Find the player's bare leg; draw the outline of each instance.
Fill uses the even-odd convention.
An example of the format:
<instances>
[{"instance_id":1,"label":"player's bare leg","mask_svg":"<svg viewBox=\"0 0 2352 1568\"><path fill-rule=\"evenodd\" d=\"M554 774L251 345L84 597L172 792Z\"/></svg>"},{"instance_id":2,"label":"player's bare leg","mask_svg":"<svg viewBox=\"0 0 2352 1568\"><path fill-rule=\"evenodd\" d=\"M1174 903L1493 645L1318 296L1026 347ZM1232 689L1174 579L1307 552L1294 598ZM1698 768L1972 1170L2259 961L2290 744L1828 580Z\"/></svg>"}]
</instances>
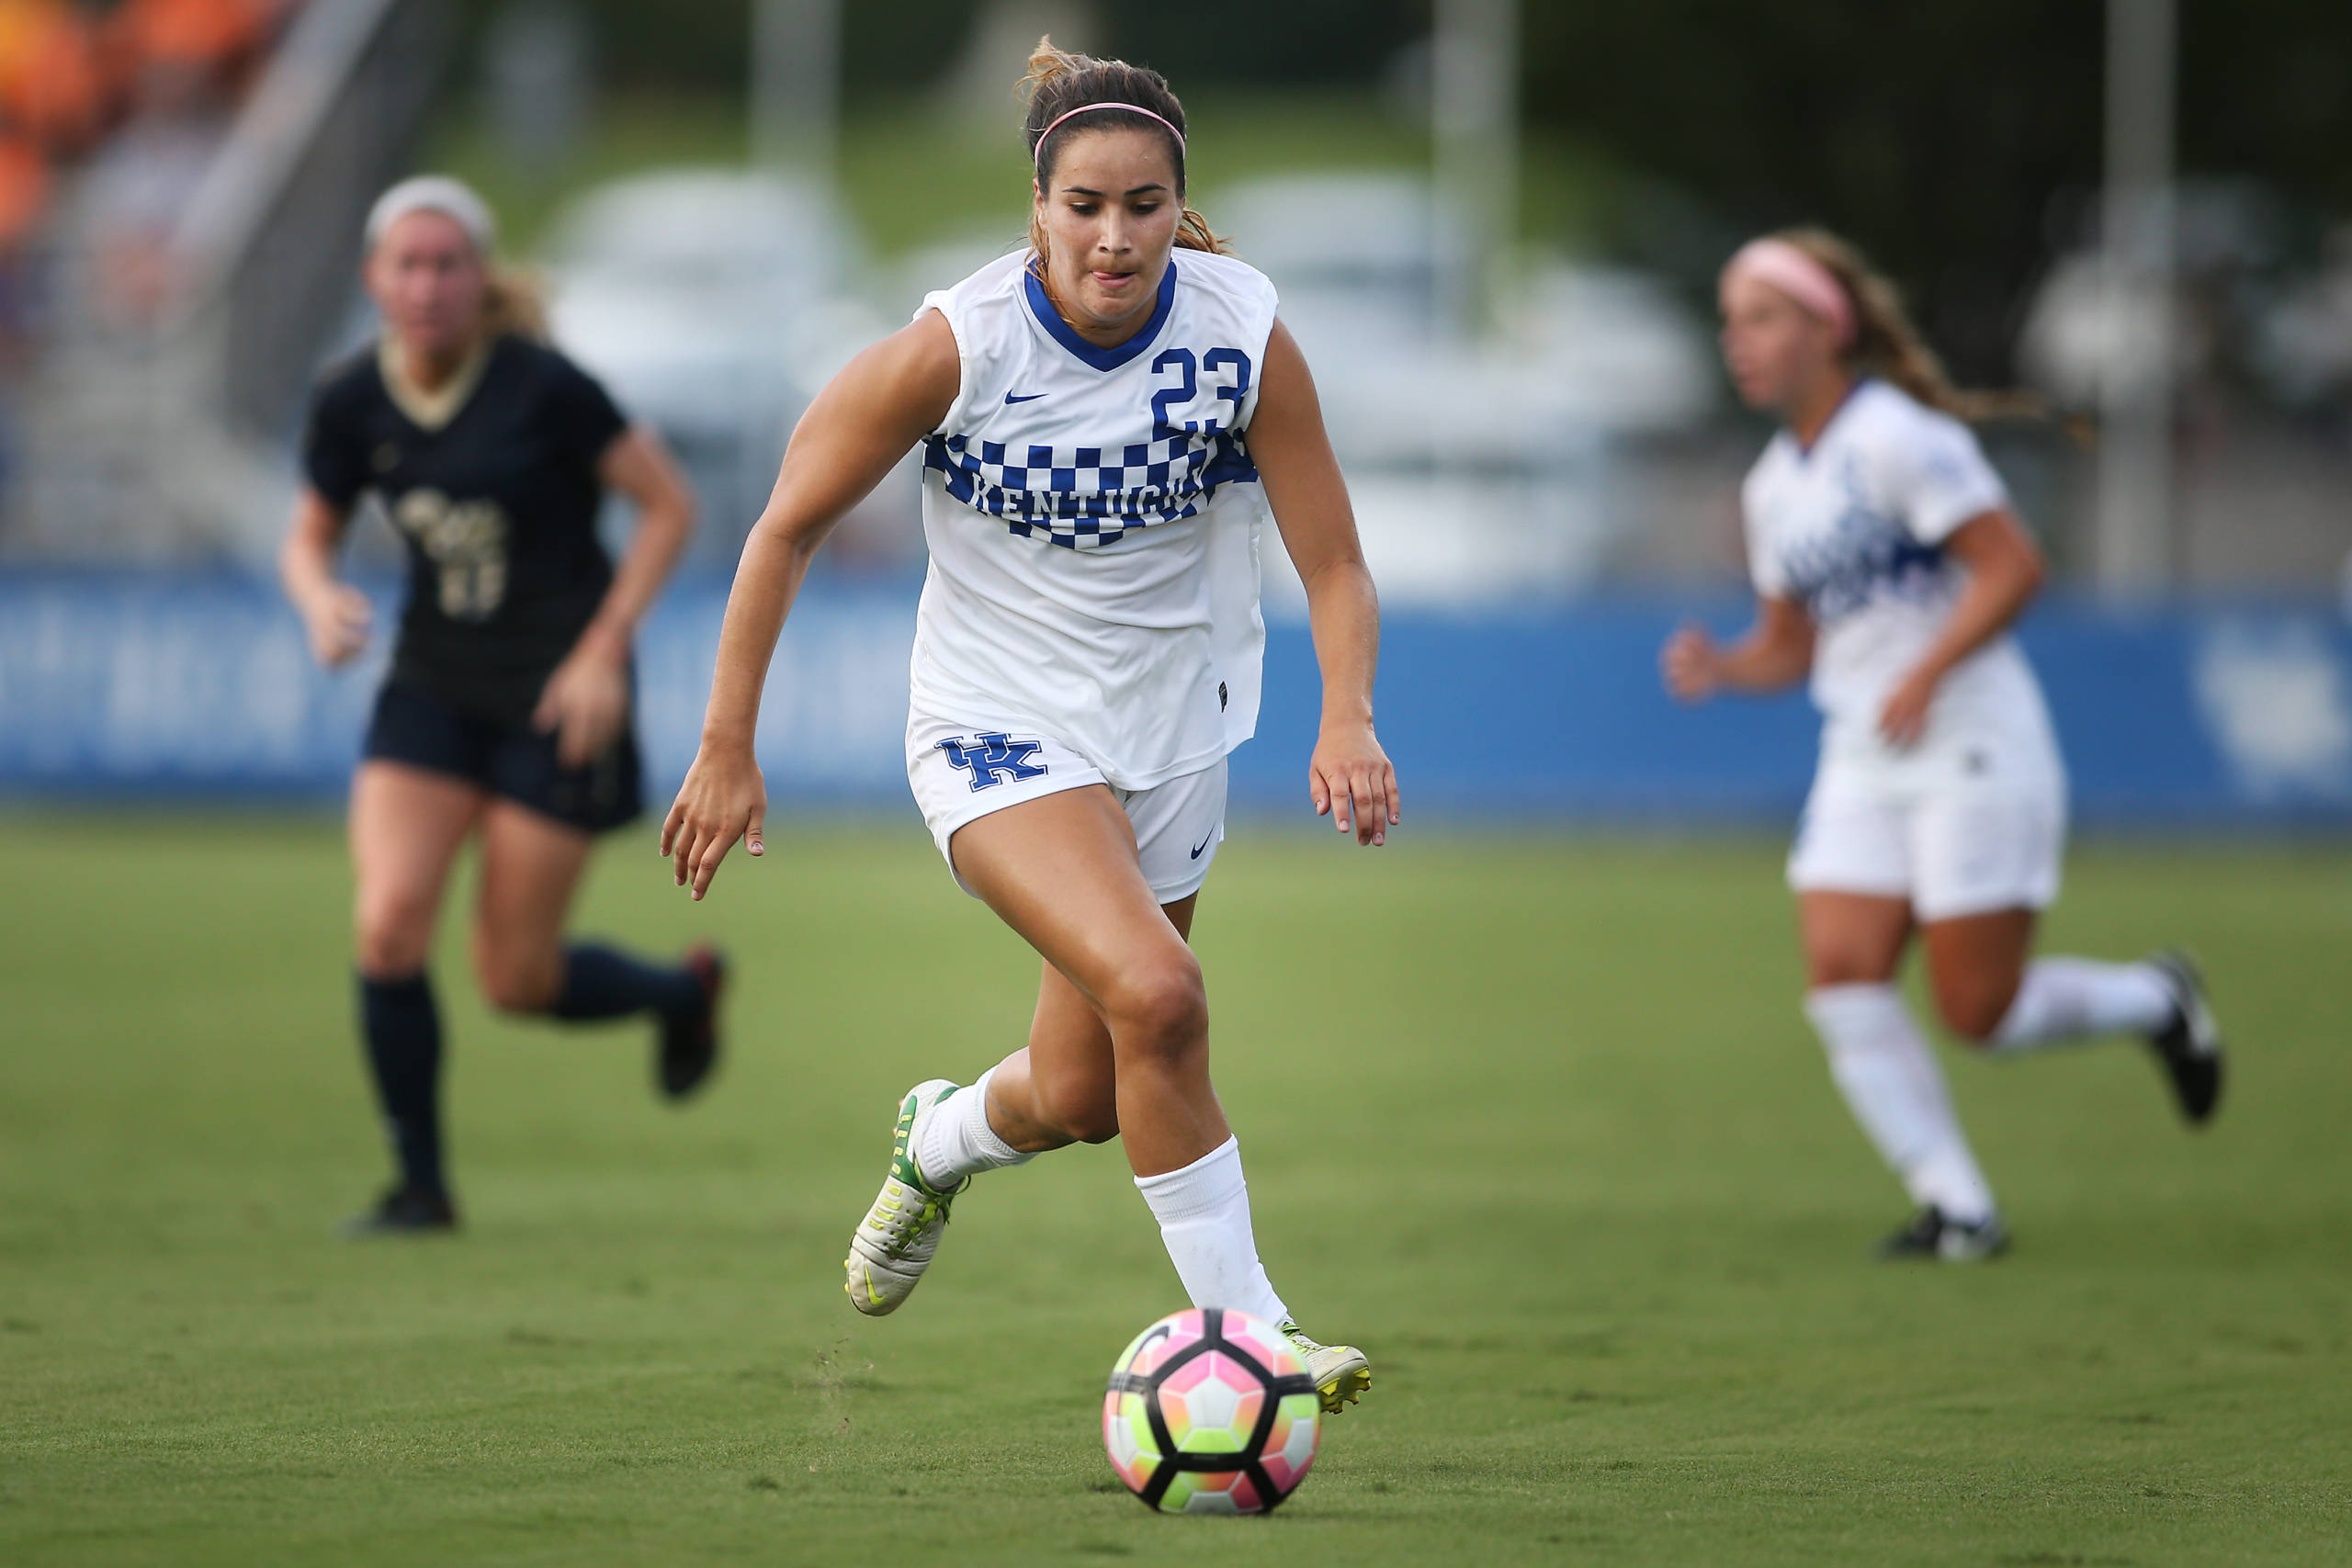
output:
<instances>
[{"instance_id":1,"label":"player's bare leg","mask_svg":"<svg viewBox=\"0 0 2352 1568\"><path fill-rule=\"evenodd\" d=\"M1124 1138L1139 1188L1161 1222L1163 1238L1195 1304L1238 1307L1295 1329L1257 1258L1238 1149L1209 1080L1206 992L1187 940L1194 900L1159 905L1136 862L1133 829L1109 789L1096 785L1042 797L976 820L957 832L951 846L959 875L1042 954L1047 965L1029 1044L990 1072L981 1099L965 1101L988 1125L970 1129L1023 1155L1076 1142ZM1357 1398L1371 1381L1364 1357L1350 1346L1324 1347L1296 1336L1328 1405ZM933 1247L951 1192L922 1183L943 1212L929 1228ZM944 1115L948 1096L939 1095L916 1116ZM852 1294L856 1299L857 1254L852 1253Z\"/></svg>"},{"instance_id":2,"label":"player's bare leg","mask_svg":"<svg viewBox=\"0 0 2352 1568\"><path fill-rule=\"evenodd\" d=\"M2195 965L2181 953L2162 953L2134 964L2062 956L2034 957L2035 910L2017 908L1931 922L1923 928L1928 975L1940 1013L1956 1035L2003 1056L2123 1035L2144 1040L2165 1075L2184 1119L2195 1127L2211 1120L2221 1098L2225 1061L2222 1038Z\"/></svg>"},{"instance_id":3,"label":"player's bare leg","mask_svg":"<svg viewBox=\"0 0 2352 1568\"><path fill-rule=\"evenodd\" d=\"M594 846L594 835L511 801L493 798L482 816L480 900L471 940L475 966L485 998L503 1011L588 1023L650 1014L656 1020L652 1077L664 1098L681 1100L708 1078L718 1056L717 1005L725 965L715 949L698 946L675 965L650 962L608 942L571 940L565 931L572 904Z\"/></svg>"}]
</instances>

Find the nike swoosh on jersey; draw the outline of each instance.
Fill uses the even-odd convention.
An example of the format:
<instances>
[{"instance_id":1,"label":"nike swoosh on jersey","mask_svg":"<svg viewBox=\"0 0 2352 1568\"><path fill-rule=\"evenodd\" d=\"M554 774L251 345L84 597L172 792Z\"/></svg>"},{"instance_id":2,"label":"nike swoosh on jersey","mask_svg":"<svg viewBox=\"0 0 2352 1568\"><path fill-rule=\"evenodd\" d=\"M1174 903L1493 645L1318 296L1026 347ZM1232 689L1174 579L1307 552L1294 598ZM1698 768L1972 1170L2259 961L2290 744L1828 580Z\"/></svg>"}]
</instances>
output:
<instances>
[{"instance_id":1,"label":"nike swoosh on jersey","mask_svg":"<svg viewBox=\"0 0 2352 1568\"><path fill-rule=\"evenodd\" d=\"M1041 399L1049 394L1016 394L1009 390L1005 396L1004 401L1008 406Z\"/></svg>"},{"instance_id":2,"label":"nike swoosh on jersey","mask_svg":"<svg viewBox=\"0 0 2352 1568\"><path fill-rule=\"evenodd\" d=\"M1191 851L1191 859L1198 860L1215 837L1214 829L1210 835L1204 838L1200 844Z\"/></svg>"}]
</instances>

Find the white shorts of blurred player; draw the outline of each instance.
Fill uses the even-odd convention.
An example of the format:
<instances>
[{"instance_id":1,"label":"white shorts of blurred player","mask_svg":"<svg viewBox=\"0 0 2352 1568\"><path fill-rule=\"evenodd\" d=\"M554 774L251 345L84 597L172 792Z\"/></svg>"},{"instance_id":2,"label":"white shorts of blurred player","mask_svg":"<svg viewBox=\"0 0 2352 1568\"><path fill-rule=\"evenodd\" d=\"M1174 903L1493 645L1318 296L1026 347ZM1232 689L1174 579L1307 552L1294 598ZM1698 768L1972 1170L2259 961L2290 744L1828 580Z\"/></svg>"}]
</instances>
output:
<instances>
[{"instance_id":1,"label":"white shorts of blurred player","mask_svg":"<svg viewBox=\"0 0 2352 1568\"><path fill-rule=\"evenodd\" d=\"M2043 909L2055 902L2060 887L2066 824L2066 794L2063 773L2051 769L2047 776L1981 782L1962 776L1918 781L1826 759L1809 796L1787 867L1788 884L1795 892L1841 892L1907 899L1921 924L2015 908Z\"/></svg>"},{"instance_id":2,"label":"white shorts of blurred player","mask_svg":"<svg viewBox=\"0 0 2352 1568\"><path fill-rule=\"evenodd\" d=\"M1130 820L1144 876L1161 905L1176 902L1200 890L1224 838L1228 774L1226 760L1145 790L1121 790L1071 748L1042 733L952 721L911 711L907 732L907 764L910 788L933 837L960 887L973 891L956 872L949 843L957 829L990 813L1059 792L1098 784L1109 787Z\"/></svg>"}]
</instances>

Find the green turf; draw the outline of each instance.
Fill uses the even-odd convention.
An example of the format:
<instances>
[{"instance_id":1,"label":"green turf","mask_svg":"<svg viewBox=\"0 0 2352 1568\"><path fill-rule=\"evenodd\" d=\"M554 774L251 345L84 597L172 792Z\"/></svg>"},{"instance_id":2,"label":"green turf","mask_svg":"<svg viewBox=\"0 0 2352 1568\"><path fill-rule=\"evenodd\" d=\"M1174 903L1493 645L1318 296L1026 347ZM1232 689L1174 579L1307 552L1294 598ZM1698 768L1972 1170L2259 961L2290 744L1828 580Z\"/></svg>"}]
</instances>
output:
<instances>
[{"instance_id":1,"label":"green turf","mask_svg":"<svg viewBox=\"0 0 2352 1568\"><path fill-rule=\"evenodd\" d=\"M2203 951L2243 1056L2221 1125L2183 1134L2136 1050L1954 1066L1955 1086L2020 1239L2009 1260L1980 1269L1874 1267L1862 1252L1902 1205L1836 1104L1803 1021L1773 846L1404 837L1376 856L1288 832L1246 832L1225 851L1200 919L1224 1094L1247 1147L1263 1252L1311 1329L1361 1341L1379 1378L1367 1404L1334 1423L1306 1489L1271 1521L1159 1519L1120 1493L1098 1449L1100 1379L1128 1336L1181 1297L1115 1146L1069 1152L977 1185L922 1294L894 1320L859 1321L840 1294L842 1244L879 1177L896 1095L922 1075L971 1075L1019 1037L1033 976L1026 953L948 885L916 825L782 830L698 909L670 895L641 832L605 852L583 924L665 948L709 931L739 956L732 1061L707 1102L680 1113L650 1104L637 1032L582 1036L491 1021L470 989L454 930L438 969L454 1039L454 1148L470 1228L459 1240L352 1247L328 1234L381 1174L349 1030L342 855L331 824L0 818L0 1562L14 1564L932 1562L2070 1564L2341 1563L2352 1553L2352 854L2340 848L2092 849L2077 857L2053 940L2111 953L2181 940Z\"/></svg>"}]
</instances>

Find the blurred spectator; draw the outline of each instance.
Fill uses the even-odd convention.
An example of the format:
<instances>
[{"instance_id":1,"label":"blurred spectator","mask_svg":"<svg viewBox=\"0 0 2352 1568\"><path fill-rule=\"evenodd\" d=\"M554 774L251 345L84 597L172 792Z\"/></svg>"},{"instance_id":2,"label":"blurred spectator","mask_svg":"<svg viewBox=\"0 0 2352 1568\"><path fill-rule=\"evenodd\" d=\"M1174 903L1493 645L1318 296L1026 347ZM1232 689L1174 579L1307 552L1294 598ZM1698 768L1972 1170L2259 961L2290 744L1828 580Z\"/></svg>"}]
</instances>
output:
<instances>
[{"instance_id":1,"label":"blurred spectator","mask_svg":"<svg viewBox=\"0 0 2352 1568\"><path fill-rule=\"evenodd\" d=\"M51 185L50 169L40 148L32 139L11 130L0 130L0 258L17 256L46 211Z\"/></svg>"},{"instance_id":2,"label":"blurred spectator","mask_svg":"<svg viewBox=\"0 0 2352 1568\"><path fill-rule=\"evenodd\" d=\"M106 20L104 39L122 85L122 123L93 157L85 186L84 212L95 261L93 308L107 325L137 330L153 325L175 287L171 268L173 237L227 129L228 121L280 18L290 7L277 0L128 0Z\"/></svg>"},{"instance_id":3,"label":"blurred spectator","mask_svg":"<svg viewBox=\"0 0 2352 1568\"><path fill-rule=\"evenodd\" d=\"M255 62L280 17L293 7L285 0L127 0L107 20L108 41L118 57L128 63L136 80L153 73L183 73L203 77L215 88L226 90L239 84L234 80Z\"/></svg>"},{"instance_id":4,"label":"blurred spectator","mask_svg":"<svg viewBox=\"0 0 2352 1568\"><path fill-rule=\"evenodd\" d=\"M14 130L53 156L69 156L83 150L103 126L108 97L99 49L88 18L60 0L0 0L0 115Z\"/></svg>"}]
</instances>

